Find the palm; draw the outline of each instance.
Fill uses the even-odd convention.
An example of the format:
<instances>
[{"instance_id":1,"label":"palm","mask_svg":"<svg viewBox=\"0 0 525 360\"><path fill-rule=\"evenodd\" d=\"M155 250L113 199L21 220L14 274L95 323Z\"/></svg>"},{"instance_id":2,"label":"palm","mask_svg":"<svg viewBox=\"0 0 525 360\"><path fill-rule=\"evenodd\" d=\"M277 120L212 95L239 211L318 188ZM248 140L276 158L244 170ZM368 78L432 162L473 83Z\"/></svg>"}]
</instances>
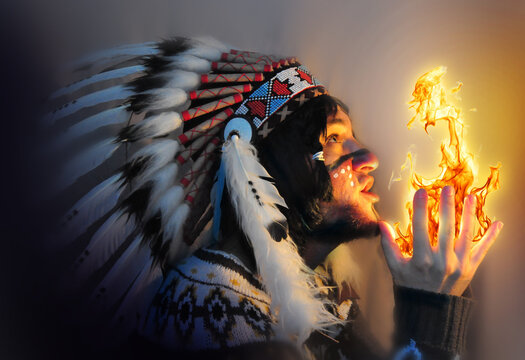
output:
<instances>
[{"instance_id":1,"label":"palm","mask_svg":"<svg viewBox=\"0 0 525 360\"><path fill-rule=\"evenodd\" d=\"M436 246L431 246L428 231L428 219L427 196L425 190L420 190L414 195L413 240L413 256L408 258L403 256L395 240L395 235L392 227L385 222L381 222L382 243L386 259L395 282L399 285L434 292L450 294L459 296L464 292L489 249L496 239L503 225L500 221L493 223L481 240L475 244L472 240L474 236L476 200L473 195L469 195L465 200L459 236L455 239L455 229L454 196L452 187L445 187L442 192L440 202L440 223L438 233L438 242Z\"/></svg>"}]
</instances>

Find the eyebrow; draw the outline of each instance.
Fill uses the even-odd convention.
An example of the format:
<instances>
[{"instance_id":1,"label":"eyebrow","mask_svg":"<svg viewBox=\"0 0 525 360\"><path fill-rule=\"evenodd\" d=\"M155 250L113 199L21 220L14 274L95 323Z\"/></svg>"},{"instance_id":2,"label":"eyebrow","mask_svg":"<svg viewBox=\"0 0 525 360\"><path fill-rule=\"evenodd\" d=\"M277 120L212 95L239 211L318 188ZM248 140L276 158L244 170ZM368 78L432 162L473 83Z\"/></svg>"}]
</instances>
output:
<instances>
[{"instance_id":1,"label":"eyebrow","mask_svg":"<svg viewBox=\"0 0 525 360\"><path fill-rule=\"evenodd\" d=\"M344 120L340 118L334 118L330 120L327 122L327 126L329 124L343 124L344 122Z\"/></svg>"},{"instance_id":2,"label":"eyebrow","mask_svg":"<svg viewBox=\"0 0 525 360\"><path fill-rule=\"evenodd\" d=\"M330 125L340 125L338 124L344 125L345 121L343 119L339 118L334 118L328 121L327 122L327 126ZM352 130L352 134L354 138L357 138L355 134L354 128L352 127L351 126Z\"/></svg>"}]
</instances>

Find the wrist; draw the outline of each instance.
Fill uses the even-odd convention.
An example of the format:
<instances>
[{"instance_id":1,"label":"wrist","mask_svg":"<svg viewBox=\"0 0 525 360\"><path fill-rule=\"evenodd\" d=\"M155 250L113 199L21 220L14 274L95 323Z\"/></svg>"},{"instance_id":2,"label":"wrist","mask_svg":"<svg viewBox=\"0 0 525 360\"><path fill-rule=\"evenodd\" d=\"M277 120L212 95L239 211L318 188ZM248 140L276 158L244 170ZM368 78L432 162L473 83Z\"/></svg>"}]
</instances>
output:
<instances>
[{"instance_id":1,"label":"wrist","mask_svg":"<svg viewBox=\"0 0 525 360\"><path fill-rule=\"evenodd\" d=\"M460 354L464 348L467 328L472 310L472 300L466 298L400 286L394 286L395 305L396 341L399 345L408 343L409 339L415 340L417 344L423 345L449 352L453 354Z\"/></svg>"}]
</instances>

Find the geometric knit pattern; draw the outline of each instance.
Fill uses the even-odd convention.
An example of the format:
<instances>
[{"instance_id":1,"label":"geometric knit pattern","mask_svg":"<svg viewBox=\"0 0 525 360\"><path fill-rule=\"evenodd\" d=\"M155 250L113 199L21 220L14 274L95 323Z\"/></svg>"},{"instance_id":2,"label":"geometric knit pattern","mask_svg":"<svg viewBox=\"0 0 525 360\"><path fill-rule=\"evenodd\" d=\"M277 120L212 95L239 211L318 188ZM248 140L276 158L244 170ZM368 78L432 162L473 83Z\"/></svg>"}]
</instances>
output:
<instances>
[{"instance_id":1,"label":"geometric knit pattern","mask_svg":"<svg viewBox=\"0 0 525 360\"><path fill-rule=\"evenodd\" d=\"M223 349L251 343L266 342L275 339L273 328L274 322L270 312L270 298L264 291L261 284L239 260L230 254L218 250L200 249L192 256L182 262L168 273L149 310L143 335L155 342L160 342L165 348L193 350Z\"/></svg>"}]
</instances>

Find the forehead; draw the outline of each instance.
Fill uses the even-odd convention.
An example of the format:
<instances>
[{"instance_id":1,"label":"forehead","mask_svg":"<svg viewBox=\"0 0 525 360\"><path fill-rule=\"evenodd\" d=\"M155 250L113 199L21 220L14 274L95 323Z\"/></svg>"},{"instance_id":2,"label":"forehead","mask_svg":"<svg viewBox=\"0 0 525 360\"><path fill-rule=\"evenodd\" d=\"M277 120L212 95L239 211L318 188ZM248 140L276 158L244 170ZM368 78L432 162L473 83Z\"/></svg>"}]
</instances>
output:
<instances>
[{"instance_id":1,"label":"forehead","mask_svg":"<svg viewBox=\"0 0 525 360\"><path fill-rule=\"evenodd\" d=\"M327 117L327 129L334 127L341 127L346 128L351 131L352 129L352 125L351 120L346 112L344 111L339 107L336 113L331 115Z\"/></svg>"}]
</instances>

